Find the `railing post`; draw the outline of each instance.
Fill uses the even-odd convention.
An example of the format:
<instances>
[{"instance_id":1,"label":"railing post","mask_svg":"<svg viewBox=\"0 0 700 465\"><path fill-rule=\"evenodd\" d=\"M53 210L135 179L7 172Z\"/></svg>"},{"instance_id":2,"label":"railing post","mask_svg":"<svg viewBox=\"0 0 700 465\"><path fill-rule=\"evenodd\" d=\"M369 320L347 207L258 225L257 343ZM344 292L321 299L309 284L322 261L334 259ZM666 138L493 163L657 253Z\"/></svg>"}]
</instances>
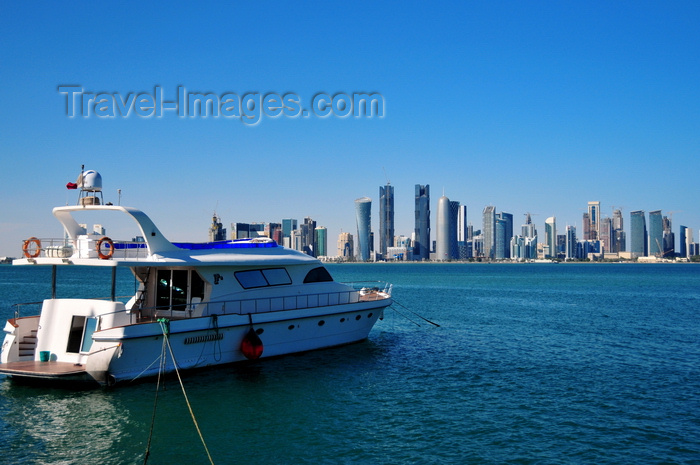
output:
<instances>
[{"instance_id":1,"label":"railing post","mask_svg":"<svg viewBox=\"0 0 700 465\"><path fill-rule=\"evenodd\" d=\"M57 267L56 265L52 265L52 299L56 299L56 279Z\"/></svg>"}]
</instances>

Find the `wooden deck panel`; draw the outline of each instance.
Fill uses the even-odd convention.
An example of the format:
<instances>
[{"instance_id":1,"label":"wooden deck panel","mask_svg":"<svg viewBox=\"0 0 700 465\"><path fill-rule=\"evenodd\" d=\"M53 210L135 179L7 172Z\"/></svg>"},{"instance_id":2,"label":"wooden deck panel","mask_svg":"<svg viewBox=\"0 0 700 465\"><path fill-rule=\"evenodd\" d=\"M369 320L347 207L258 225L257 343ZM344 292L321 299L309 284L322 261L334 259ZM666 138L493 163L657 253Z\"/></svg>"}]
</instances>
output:
<instances>
[{"instance_id":1,"label":"wooden deck panel","mask_svg":"<svg viewBox=\"0 0 700 465\"><path fill-rule=\"evenodd\" d=\"M36 361L19 361L0 364L0 374L48 378L51 377L55 378L85 373L87 368L83 365L66 362L50 361L46 362Z\"/></svg>"}]
</instances>

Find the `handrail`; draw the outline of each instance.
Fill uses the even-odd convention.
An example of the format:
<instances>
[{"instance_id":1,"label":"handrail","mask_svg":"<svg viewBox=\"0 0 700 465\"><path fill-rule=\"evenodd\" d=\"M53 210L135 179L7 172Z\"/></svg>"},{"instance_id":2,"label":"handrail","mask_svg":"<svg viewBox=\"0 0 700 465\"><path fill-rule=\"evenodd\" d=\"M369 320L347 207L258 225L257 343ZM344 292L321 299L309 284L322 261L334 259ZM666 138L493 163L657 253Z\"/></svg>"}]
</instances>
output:
<instances>
[{"instance_id":1,"label":"handrail","mask_svg":"<svg viewBox=\"0 0 700 465\"><path fill-rule=\"evenodd\" d=\"M175 310L171 307L167 308L159 307L133 307L97 315L99 317L113 314L128 313L131 325L134 323L134 316L138 317L138 312L145 312L150 314L145 316L152 322L161 317L191 318L194 310L204 305L204 310L197 316L209 316L215 314L240 314L261 313L350 304L366 301L378 301L387 299L391 296L392 284L380 281L358 281L360 282L344 283L352 286L353 290L297 295L201 302L194 304L186 304L184 310ZM19 318L19 311L21 305L40 305L44 302L33 302L12 305L18 308L15 312L15 318ZM129 298L132 296L120 296L117 298ZM100 298L96 300L112 300L108 298Z\"/></svg>"},{"instance_id":2,"label":"handrail","mask_svg":"<svg viewBox=\"0 0 700 465\"><path fill-rule=\"evenodd\" d=\"M355 289L347 291L259 298L201 302L193 306L188 304L184 310L175 310L171 308L166 309L155 307L148 307L137 310L151 314L146 317L153 321L161 317L178 317L184 319L191 318L193 310L204 305L205 307L197 316L209 316L215 314L236 314L243 315L255 313L263 313L352 304L364 301L377 301L384 300L390 297L391 284L379 289L373 289L365 294Z\"/></svg>"},{"instance_id":3,"label":"handrail","mask_svg":"<svg viewBox=\"0 0 700 465\"><path fill-rule=\"evenodd\" d=\"M75 241L64 238L38 238L41 245L39 249L39 257L54 258L70 258L77 254L78 258L97 258L96 244L102 236L90 234L80 238ZM148 250L146 242L140 241L113 240L114 250L113 258L126 258L130 259L145 258L148 256Z\"/></svg>"},{"instance_id":4,"label":"handrail","mask_svg":"<svg viewBox=\"0 0 700 465\"><path fill-rule=\"evenodd\" d=\"M43 304L43 301L36 302L28 302L11 304L11 307L16 307L14 314L15 314L14 318L20 318L20 311L21 307L25 306L34 305L39 305ZM99 300L112 301L111 297L95 297L86 300ZM134 296L128 295L121 296L116 296L114 301L119 301L115 299L130 299ZM82 298L76 297L72 297L75 299L80 299ZM67 299L71 297L65 298Z\"/></svg>"}]
</instances>

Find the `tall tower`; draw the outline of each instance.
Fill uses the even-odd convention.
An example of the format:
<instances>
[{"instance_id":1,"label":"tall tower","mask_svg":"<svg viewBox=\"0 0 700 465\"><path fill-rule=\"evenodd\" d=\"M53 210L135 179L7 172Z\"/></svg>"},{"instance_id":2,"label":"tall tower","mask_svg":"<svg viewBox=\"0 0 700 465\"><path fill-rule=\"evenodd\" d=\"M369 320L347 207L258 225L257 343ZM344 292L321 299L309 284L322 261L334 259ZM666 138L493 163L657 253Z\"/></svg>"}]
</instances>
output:
<instances>
[{"instance_id":1,"label":"tall tower","mask_svg":"<svg viewBox=\"0 0 700 465\"><path fill-rule=\"evenodd\" d=\"M316 250L316 256L319 257L328 255L327 248L327 227L317 227L315 230L315 240L317 249Z\"/></svg>"},{"instance_id":2,"label":"tall tower","mask_svg":"<svg viewBox=\"0 0 700 465\"><path fill-rule=\"evenodd\" d=\"M589 232L589 240L600 240L600 201L593 201L588 203L588 212L590 225Z\"/></svg>"},{"instance_id":3,"label":"tall tower","mask_svg":"<svg viewBox=\"0 0 700 465\"><path fill-rule=\"evenodd\" d=\"M482 233L483 237L483 254L486 259L494 258L495 248L496 230L495 232L496 223L495 206L486 206L483 211L483 229Z\"/></svg>"},{"instance_id":4,"label":"tall tower","mask_svg":"<svg viewBox=\"0 0 700 465\"><path fill-rule=\"evenodd\" d=\"M497 219L501 219L504 223L504 227L502 240L503 244L504 256L501 258L510 258L510 246L511 240L513 236L513 215L509 213L501 212L497 214Z\"/></svg>"},{"instance_id":5,"label":"tall tower","mask_svg":"<svg viewBox=\"0 0 700 465\"><path fill-rule=\"evenodd\" d=\"M601 243L601 253L611 253L613 250L614 234L612 224L612 219L606 217L601 220L600 225L599 232L599 239Z\"/></svg>"},{"instance_id":6,"label":"tall tower","mask_svg":"<svg viewBox=\"0 0 700 465\"><path fill-rule=\"evenodd\" d=\"M371 222L371 199L367 197L363 197L355 200L357 232L359 260L364 261L370 261L370 244Z\"/></svg>"},{"instance_id":7,"label":"tall tower","mask_svg":"<svg viewBox=\"0 0 700 465\"><path fill-rule=\"evenodd\" d=\"M417 185L415 187L415 229L414 258L417 260L428 260L430 257L430 200L429 185Z\"/></svg>"},{"instance_id":8,"label":"tall tower","mask_svg":"<svg viewBox=\"0 0 700 465\"><path fill-rule=\"evenodd\" d=\"M501 260L506 258L505 235L506 237L506 220L497 215L495 220L494 237L494 247L493 258L496 259Z\"/></svg>"},{"instance_id":9,"label":"tall tower","mask_svg":"<svg viewBox=\"0 0 700 465\"><path fill-rule=\"evenodd\" d=\"M571 260L577 258L577 251L576 228L573 226L566 226L566 254L565 256L566 260Z\"/></svg>"},{"instance_id":10,"label":"tall tower","mask_svg":"<svg viewBox=\"0 0 700 465\"><path fill-rule=\"evenodd\" d=\"M346 232L342 232L339 236L337 245L338 251L338 257L342 257L343 260L348 261L354 261L354 245L353 238L352 234Z\"/></svg>"},{"instance_id":11,"label":"tall tower","mask_svg":"<svg viewBox=\"0 0 700 465\"><path fill-rule=\"evenodd\" d=\"M663 222L661 210L649 211L649 227L648 256L661 256L663 252Z\"/></svg>"},{"instance_id":12,"label":"tall tower","mask_svg":"<svg viewBox=\"0 0 700 465\"><path fill-rule=\"evenodd\" d=\"M630 251L634 257L647 256L647 232L645 216L645 212L640 210L641 211L634 211L630 213Z\"/></svg>"},{"instance_id":13,"label":"tall tower","mask_svg":"<svg viewBox=\"0 0 700 465\"><path fill-rule=\"evenodd\" d=\"M549 248L545 253L545 258L557 258L557 245L556 222L556 217L549 217L545 222L545 246Z\"/></svg>"},{"instance_id":14,"label":"tall tower","mask_svg":"<svg viewBox=\"0 0 700 465\"><path fill-rule=\"evenodd\" d=\"M626 242L622 213L620 209L617 209L613 211L612 225L613 229L613 252L616 253L624 252L626 249Z\"/></svg>"},{"instance_id":15,"label":"tall tower","mask_svg":"<svg viewBox=\"0 0 700 465\"><path fill-rule=\"evenodd\" d=\"M663 249L663 257L673 257L675 254L675 235L672 231L672 224L671 219L666 216L663 216L663 241L662 245Z\"/></svg>"},{"instance_id":16,"label":"tall tower","mask_svg":"<svg viewBox=\"0 0 700 465\"><path fill-rule=\"evenodd\" d=\"M306 217L303 224L301 226L301 250L308 255L316 257L316 251L317 249L315 240L316 236L315 237L316 222L309 217Z\"/></svg>"},{"instance_id":17,"label":"tall tower","mask_svg":"<svg viewBox=\"0 0 700 465\"><path fill-rule=\"evenodd\" d=\"M292 232L298 229L297 223L297 219L282 219L282 237L283 245L286 247L294 248L291 238L292 236Z\"/></svg>"},{"instance_id":18,"label":"tall tower","mask_svg":"<svg viewBox=\"0 0 700 465\"><path fill-rule=\"evenodd\" d=\"M458 234L458 225L457 225L460 207L460 202L456 201L449 201L449 221L450 226L449 233L449 252L451 259L459 259Z\"/></svg>"},{"instance_id":19,"label":"tall tower","mask_svg":"<svg viewBox=\"0 0 700 465\"><path fill-rule=\"evenodd\" d=\"M212 220L212 224L209 230L209 241L221 241L226 240L226 228L224 228L218 216L214 213Z\"/></svg>"},{"instance_id":20,"label":"tall tower","mask_svg":"<svg viewBox=\"0 0 700 465\"><path fill-rule=\"evenodd\" d=\"M457 240L460 242L465 242L470 239L468 232L467 209L467 205L461 205L458 207L457 224Z\"/></svg>"},{"instance_id":21,"label":"tall tower","mask_svg":"<svg viewBox=\"0 0 700 465\"><path fill-rule=\"evenodd\" d=\"M380 202L379 206L380 224L379 251L382 255L382 257L386 258L388 248L393 247L394 235L394 187L387 183L385 187L380 186L379 189Z\"/></svg>"},{"instance_id":22,"label":"tall tower","mask_svg":"<svg viewBox=\"0 0 700 465\"><path fill-rule=\"evenodd\" d=\"M438 200L436 224L436 247L435 260L444 261L450 260L450 233L450 203L449 198L443 195Z\"/></svg>"},{"instance_id":23,"label":"tall tower","mask_svg":"<svg viewBox=\"0 0 700 465\"><path fill-rule=\"evenodd\" d=\"M686 236L687 226L681 225L679 229L680 233L679 236L679 256L684 258L688 257L687 249L688 249L687 245Z\"/></svg>"}]
</instances>

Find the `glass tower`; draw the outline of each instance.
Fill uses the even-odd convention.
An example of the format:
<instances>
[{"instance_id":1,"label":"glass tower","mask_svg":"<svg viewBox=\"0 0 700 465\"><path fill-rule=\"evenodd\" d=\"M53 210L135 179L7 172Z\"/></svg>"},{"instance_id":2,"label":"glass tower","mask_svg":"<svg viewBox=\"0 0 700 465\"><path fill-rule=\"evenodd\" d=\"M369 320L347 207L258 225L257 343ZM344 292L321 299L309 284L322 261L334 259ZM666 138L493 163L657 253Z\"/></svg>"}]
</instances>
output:
<instances>
[{"instance_id":1,"label":"glass tower","mask_svg":"<svg viewBox=\"0 0 700 465\"><path fill-rule=\"evenodd\" d=\"M650 256L661 256L663 251L663 220L661 210L649 211L649 231L648 254Z\"/></svg>"},{"instance_id":2,"label":"glass tower","mask_svg":"<svg viewBox=\"0 0 700 465\"><path fill-rule=\"evenodd\" d=\"M429 185L417 185L415 187L415 229L414 258L417 260L428 260L430 257L430 200Z\"/></svg>"},{"instance_id":3,"label":"glass tower","mask_svg":"<svg viewBox=\"0 0 700 465\"><path fill-rule=\"evenodd\" d=\"M486 259L494 258L495 250L496 230L495 232L496 223L495 206L486 206L483 211L483 254Z\"/></svg>"},{"instance_id":4,"label":"glass tower","mask_svg":"<svg viewBox=\"0 0 700 465\"><path fill-rule=\"evenodd\" d=\"M359 260L364 261L370 261L370 243L371 221L371 199L367 197L363 197L355 200L357 229L358 233L357 235L358 241L357 247L359 254Z\"/></svg>"},{"instance_id":5,"label":"glass tower","mask_svg":"<svg viewBox=\"0 0 700 465\"><path fill-rule=\"evenodd\" d=\"M647 232L645 216L645 212L640 210L641 211L634 211L630 213L630 252L636 257L647 255Z\"/></svg>"},{"instance_id":6,"label":"glass tower","mask_svg":"<svg viewBox=\"0 0 700 465\"><path fill-rule=\"evenodd\" d=\"M393 247L394 235L394 187L387 183L387 185L379 188L379 206L380 224L379 251L382 255L382 257L386 258L388 248Z\"/></svg>"},{"instance_id":7,"label":"glass tower","mask_svg":"<svg viewBox=\"0 0 700 465\"><path fill-rule=\"evenodd\" d=\"M593 201L588 203L588 216L589 226L589 240L600 240L600 201Z\"/></svg>"},{"instance_id":8,"label":"glass tower","mask_svg":"<svg viewBox=\"0 0 700 465\"><path fill-rule=\"evenodd\" d=\"M450 252L450 200L444 195L438 199L436 226L436 242L435 259L441 261L446 261L451 259Z\"/></svg>"},{"instance_id":9,"label":"glass tower","mask_svg":"<svg viewBox=\"0 0 700 465\"><path fill-rule=\"evenodd\" d=\"M545 246L548 247L548 251L545 254L545 258L557 258L557 250L556 217L549 217L545 222Z\"/></svg>"},{"instance_id":10,"label":"glass tower","mask_svg":"<svg viewBox=\"0 0 700 465\"><path fill-rule=\"evenodd\" d=\"M327 228L323 227L317 227L315 230L315 240L317 248L316 252L316 256L319 257L328 255L327 250Z\"/></svg>"},{"instance_id":11,"label":"glass tower","mask_svg":"<svg viewBox=\"0 0 700 465\"><path fill-rule=\"evenodd\" d=\"M449 216L450 224L449 235L450 251L449 251L451 259L458 259L460 258L458 242L458 223L460 207L460 202L456 201L449 201Z\"/></svg>"}]
</instances>

